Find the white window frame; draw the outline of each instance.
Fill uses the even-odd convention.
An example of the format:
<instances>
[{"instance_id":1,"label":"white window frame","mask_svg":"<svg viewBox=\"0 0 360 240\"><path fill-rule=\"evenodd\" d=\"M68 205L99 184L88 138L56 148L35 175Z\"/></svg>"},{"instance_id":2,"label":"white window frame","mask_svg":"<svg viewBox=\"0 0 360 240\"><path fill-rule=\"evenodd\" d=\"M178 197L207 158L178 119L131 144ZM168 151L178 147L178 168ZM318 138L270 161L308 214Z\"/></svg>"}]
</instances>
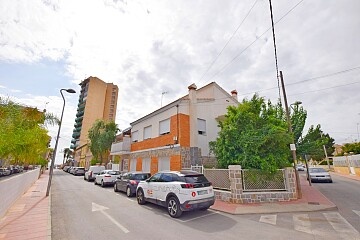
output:
<instances>
[{"instance_id":1,"label":"white window frame","mask_svg":"<svg viewBox=\"0 0 360 240\"><path fill-rule=\"evenodd\" d=\"M170 157L160 157L158 160L158 171L170 170L171 165L170 162Z\"/></svg>"},{"instance_id":2,"label":"white window frame","mask_svg":"<svg viewBox=\"0 0 360 240\"><path fill-rule=\"evenodd\" d=\"M132 142L138 142L139 140L139 131L137 130L131 133L131 138Z\"/></svg>"},{"instance_id":3,"label":"white window frame","mask_svg":"<svg viewBox=\"0 0 360 240\"><path fill-rule=\"evenodd\" d=\"M204 119L197 118L197 124L198 134L202 135L206 135L206 120Z\"/></svg>"},{"instance_id":4,"label":"white window frame","mask_svg":"<svg viewBox=\"0 0 360 240\"><path fill-rule=\"evenodd\" d=\"M149 139L151 139L152 133L152 125L146 127L144 127L143 138L144 140Z\"/></svg>"},{"instance_id":5,"label":"white window frame","mask_svg":"<svg viewBox=\"0 0 360 240\"><path fill-rule=\"evenodd\" d=\"M163 135L171 133L170 132L170 118L163 120L159 122L159 135Z\"/></svg>"},{"instance_id":6,"label":"white window frame","mask_svg":"<svg viewBox=\"0 0 360 240\"><path fill-rule=\"evenodd\" d=\"M145 158L143 159L142 160L142 172L149 172L150 174L151 162L151 158Z\"/></svg>"}]
</instances>

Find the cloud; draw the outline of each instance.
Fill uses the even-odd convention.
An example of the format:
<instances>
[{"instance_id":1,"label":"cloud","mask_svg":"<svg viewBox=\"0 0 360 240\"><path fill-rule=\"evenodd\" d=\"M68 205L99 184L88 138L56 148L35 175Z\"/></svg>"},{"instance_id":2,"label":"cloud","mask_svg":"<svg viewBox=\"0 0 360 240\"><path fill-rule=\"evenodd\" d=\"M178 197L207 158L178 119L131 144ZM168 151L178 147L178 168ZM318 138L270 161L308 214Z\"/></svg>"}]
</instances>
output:
<instances>
[{"instance_id":1,"label":"cloud","mask_svg":"<svg viewBox=\"0 0 360 240\"><path fill-rule=\"evenodd\" d=\"M187 86L194 82L199 88L214 80L227 91L237 89L240 98L249 97L256 92L275 103L279 97L278 81L275 66L273 41L268 1L258 1L253 9L222 53L218 55L246 15L254 1L193 1L136 1L88 0L68 1L36 0L29 2L25 0L5 0L0 6L0 61L11 62L40 62L44 60L60 61L64 63L65 74L76 84L88 76L96 76L107 82L113 82L119 86L119 95L117 115L117 121L121 129L128 127L129 123L159 108L162 100L163 105L175 100L187 93ZM302 101L309 114L308 125L321 124L324 131L330 133L339 143L349 137L336 132L350 132L356 135L356 123L360 121L356 109L360 109L360 101L357 93L358 85L345 85L357 81L359 70L320 79L316 79L296 84L292 83L355 67L360 65L360 32L359 1L355 0L342 1L322 0L315 2L304 1L291 10L298 2L280 0L273 3L273 8L279 69L283 72L289 102ZM74 115L69 116L69 128L71 133ZM216 62L207 70L216 57ZM160 95L167 90L168 94Z\"/></svg>"}]
</instances>

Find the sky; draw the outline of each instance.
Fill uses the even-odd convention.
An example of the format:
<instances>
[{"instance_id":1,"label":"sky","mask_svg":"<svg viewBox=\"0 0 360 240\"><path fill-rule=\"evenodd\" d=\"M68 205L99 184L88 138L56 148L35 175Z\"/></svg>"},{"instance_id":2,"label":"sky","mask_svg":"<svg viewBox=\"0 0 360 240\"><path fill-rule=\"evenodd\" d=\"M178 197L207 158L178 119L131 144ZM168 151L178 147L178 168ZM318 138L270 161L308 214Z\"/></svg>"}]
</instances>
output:
<instances>
[{"instance_id":1,"label":"sky","mask_svg":"<svg viewBox=\"0 0 360 240\"><path fill-rule=\"evenodd\" d=\"M56 163L62 163L62 150L70 145L80 88L79 83L89 76L95 76L106 82L117 84L119 88L116 122L121 130L129 127L130 123L187 94L189 85L195 83L199 88L211 82L216 82L227 91L237 90L239 100L251 98L255 92L276 104L279 98L279 92L269 0L159 0L153 1L127 0L0 0L0 96L28 106L44 109L60 117L63 104L59 89L73 88L77 94L64 93L66 103L56 159ZM338 144L359 141L360 107L360 0L277 0L272 3L278 70L282 71L289 105L299 100L308 114L304 134L313 125L320 124L323 131L331 136ZM47 126L52 140L51 144L54 148L58 126Z\"/></svg>"}]
</instances>

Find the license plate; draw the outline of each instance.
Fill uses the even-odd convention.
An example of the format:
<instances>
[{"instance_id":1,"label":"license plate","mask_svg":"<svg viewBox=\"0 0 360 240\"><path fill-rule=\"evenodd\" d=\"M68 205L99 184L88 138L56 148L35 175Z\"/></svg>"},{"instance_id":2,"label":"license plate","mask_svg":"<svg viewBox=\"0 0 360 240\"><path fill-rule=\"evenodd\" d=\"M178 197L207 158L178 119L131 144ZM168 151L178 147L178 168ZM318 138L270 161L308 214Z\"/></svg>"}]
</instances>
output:
<instances>
[{"instance_id":1,"label":"license plate","mask_svg":"<svg viewBox=\"0 0 360 240\"><path fill-rule=\"evenodd\" d=\"M200 190L202 191L197 191L198 195L203 195L208 193L208 191L206 190Z\"/></svg>"}]
</instances>

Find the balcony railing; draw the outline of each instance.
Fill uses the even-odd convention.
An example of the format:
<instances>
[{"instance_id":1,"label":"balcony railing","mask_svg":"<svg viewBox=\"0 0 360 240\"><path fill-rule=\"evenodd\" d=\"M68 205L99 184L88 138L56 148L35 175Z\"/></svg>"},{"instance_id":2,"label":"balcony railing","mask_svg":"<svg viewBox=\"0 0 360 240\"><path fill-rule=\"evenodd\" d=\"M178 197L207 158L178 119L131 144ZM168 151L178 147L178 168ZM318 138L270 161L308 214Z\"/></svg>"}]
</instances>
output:
<instances>
[{"instance_id":1,"label":"balcony railing","mask_svg":"<svg viewBox=\"0 0 360 240\"><path fill-rule=\"evenodd\" d=\"M112 144L111 148L111 152L110 155L119 155L129 153L130 151L131 140L129 136L124 136L123 141L121 142L117 142Z\"/></svg>"}]
</instances>

